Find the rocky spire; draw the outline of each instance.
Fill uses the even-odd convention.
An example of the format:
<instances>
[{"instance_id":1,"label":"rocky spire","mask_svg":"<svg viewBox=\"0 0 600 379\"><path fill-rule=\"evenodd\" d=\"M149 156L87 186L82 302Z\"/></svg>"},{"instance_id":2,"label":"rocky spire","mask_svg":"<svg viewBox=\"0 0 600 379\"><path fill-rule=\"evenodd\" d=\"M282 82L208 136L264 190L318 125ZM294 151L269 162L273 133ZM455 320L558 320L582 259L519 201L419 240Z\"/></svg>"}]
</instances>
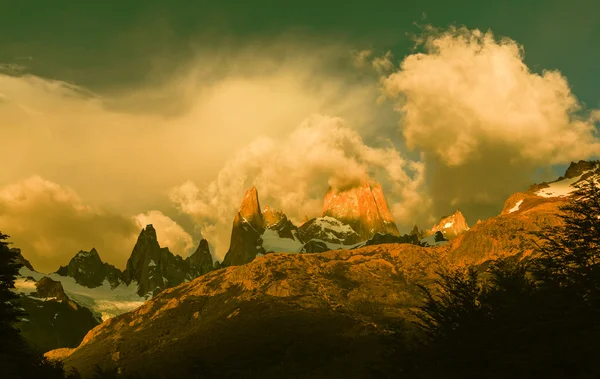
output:
<instances>
[{"instance_id":1,"label":"rocky spire","mask_svg":"<svg viewBox=\"0 0 600 379\"><path fill-rule=\"evenodd\" d=\"M264 255L265 251L262 245L261 235L265 232L265 220L259 204L258 193L255 187L251 187L245 194L239 209L235 216L232 227L232 231L229 249L222 262L223 266L238 265L244 264L253 260L259 252Z\"/></svg>"},{"instance_id":2,"label":"rocky spire","mask_svg":"<svg viewBox=\"0 0 600 379\"><path fill-rule=\"evenodd\" d=\"M212 270L214 267L212 255L211 255L208 243L206 239L202 239L199 244L195 252L184 260L190 265L190 273L195 277L203 275Z\"/></svg>"},{"instance_id":3,"label":"rocky spire","mask_svg":"<svg viewBox=\"0 0 600 379\"><path fill-rule=\"evenodd\" d=\"M335 218L342 222L351 226L360 236L362 240L367 240L373 237L376 233L389 234L396 236L400 235L392 215L387 205L382 188L378 183L371 184L365 181L359 186L342 191L330 188L325 197L323 208L323 217L328 216Z\"/></svg>"}]
</instances>

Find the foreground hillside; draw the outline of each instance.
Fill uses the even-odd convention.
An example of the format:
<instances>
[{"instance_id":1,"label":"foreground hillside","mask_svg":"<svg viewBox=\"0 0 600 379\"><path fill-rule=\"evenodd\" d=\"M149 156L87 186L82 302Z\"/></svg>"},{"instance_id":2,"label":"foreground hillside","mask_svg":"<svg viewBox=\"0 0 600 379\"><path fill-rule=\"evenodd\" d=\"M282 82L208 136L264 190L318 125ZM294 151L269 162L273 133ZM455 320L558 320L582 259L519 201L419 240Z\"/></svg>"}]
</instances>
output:
<instances>
[{"instance_id":1,"label":"foreground hillside","mask_svg":"<svg viewBox=\"0 0 600 379\"><path fill-rule=\"evenodd\" d=\"M352 251L335 251L319 254L286 255L272 254L259 258L247 265L222 269L164 292L136 310L109 320L90 332L78 349L51 351L50 357L64 356L66 364L76 367L85 377L97 363L105 368L118 367L125 373L174 375L173 369L183 376L201 372L206 377L226 377L244 373L244 377L286 377L286 373L294 372L301 377L365 377L371 371L383 365L384 336L389 333L391 327L406 317L408 308L414 304L417 279L431 276L437 252L411 245L381 245Z\"/></svg>"}]
</instances>

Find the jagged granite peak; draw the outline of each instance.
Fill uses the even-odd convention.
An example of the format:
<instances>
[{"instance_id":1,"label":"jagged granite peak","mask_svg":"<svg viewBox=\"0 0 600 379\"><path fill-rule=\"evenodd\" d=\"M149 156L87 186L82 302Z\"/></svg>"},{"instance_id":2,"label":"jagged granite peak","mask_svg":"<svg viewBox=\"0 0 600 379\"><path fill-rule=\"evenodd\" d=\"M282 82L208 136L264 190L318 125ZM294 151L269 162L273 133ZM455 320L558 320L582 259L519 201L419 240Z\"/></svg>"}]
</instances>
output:
<instances>
[{"instance_id":1,"label":"jagged granite peak","mask_svg":"<svg viewBox=\"0 0 600 379\"><path fill-rule=\"evenodd\" d=\"M587 161L581 160L578 162L571 162L565 173L565 175L559 179L569 179L577 177L588 171L596 169L600 166L600 161Z\"/></svg>"},{"instance_id":2,"label":"jagged granite peak","mask_svg":"<svg viewBox=\"0 0 600 379\"><path fill-rule=\"evenodd\" d=\"M257 189L253 186L247 191L244 196L238 212L241 218L256 229L264 229L265 225L265 221L263 215L261 211Z\"/></svg>"},{"instance_id":3,"label":"jagged granite peak","mask_svg":"<svg viewBox=\"0 0 600 379\"><path fill-rule=\"evenodd\" d=\"M78 284L91 288L100 287L106 279L110 283L111 287L116 287L122 282L122 272L114 266L102 261L96 249L93 248L89 251L80 251L72 258L67 266L61 266L57 272L57 274L74 278Z\"/></svg>"},{"instance_id":4,"label":"jagged granite peak","mask_svg":"<svg viewBox=\"0 0 600 379\"><path fill-rule=\"evenodd\" d=\"M189 264L190 269L190 273L194 278L205 274L214 269L213 257L212 257L208 243L207 239L202 239L199 244L195 252L184 260Z\"/></svg>"},{"instance_id":5,"label":"jagged granite peak","mask_svg":"<svg viewBox=\"0 0 600 379\"><path fill-rule=\"evenodd\" d=\"M457 209L454 213L448 216L444 216L438 224L433 226L429 234L433 234L439 231L445 236L448 237L456 236L470 229L463 214Z\"/></svg>"},{"instance_id":6,"label":"jagged granite peak","mask_svg":"<svg viewBox=\"0 0 600 379\"><path fill-rule=\"evenodd\" d=\"M15 260L17 263L27 268L32 271L35 271L33 267L29 261L25 258L24 257L21 252L21 249L17 248L10 248L9 250L12 252L17 253Z\"/></svg>"},{"instance_id":7,"label":"jagged granite peak","mask_svg":"<svg viewBox=\"0 0 600 379\"><path fill-rule=\"evenodd\" d=\"M246 191L239 209L236 213L233 222L229 249L222 262L222 266L242 265L251 261L259 254L265 254L265 250L262 246L263 241L261 237L265 230L265 219L261 210L258 195L257 188L253 187ZM276 214L268 209L269 216L273 221L277 218Z\"/></svg>"},{"instance_id":8,"label":"jagged granite peak","mask_svg":"<svg viewBox=\"0 0 600 379\"><path fill-rule=\"evenodd\" d=\"M400 235L392 215L388 207L380 184L364 181L358 186L348 189L342 191L332 188L327 191L324 202L322 215L335 218L352 227L358 234L362 240L367 240L373 237L376 233L389 234L397 236Z\"/></svg>"},{"instance_id":9,"label":"jagged granite peak","mask_svg":"<svg viewBox=\"0 0 600 379\"><path fill-rule=\"evenodd\" d=\"M142 230L134 247L131 255L127 262L125 271L123 273L123 279L128 286L134 281L138 284L138 296L153 296L165 289L182 283L191 278L190 269L189 265L180 256L172 254L167 247L163 248L159 245L154 227L150 223Z\"/></svg>"},{"instance_id":10,"label":"jagged granite peak","mask_svg":"<svg viewBox=\"0 0 600 379\"><path fill-rule=\"evenodd\" d=\"M239 210L235 216L232 227L232 232L230 242L230 247L223 260L222 266L242 265L251 261L255 258L257 254L265 254L265 250L262 246L263 242L261 236L265 230L263 225L259 225L255 222L253 226L242 216Z\"/></svg>"}]
</instances>

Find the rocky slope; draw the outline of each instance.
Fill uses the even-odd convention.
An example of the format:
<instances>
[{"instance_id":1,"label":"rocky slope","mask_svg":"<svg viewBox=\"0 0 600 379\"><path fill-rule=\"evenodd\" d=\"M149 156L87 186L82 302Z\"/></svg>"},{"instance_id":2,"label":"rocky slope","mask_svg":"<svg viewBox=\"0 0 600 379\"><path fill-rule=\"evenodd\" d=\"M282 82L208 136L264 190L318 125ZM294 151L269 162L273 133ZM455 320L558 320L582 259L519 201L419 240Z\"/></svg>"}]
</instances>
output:
<instances>
[{"instance_id":1,"label":"rocky slope","mask_svg":"<svg viewBox=\"0 0 600 379\"><path fill-rule=\"evenodd\" d=\"M363 241L371 238L377 233L394 235L398 236L399 232L392 215L388 208L381 186L377 183L373 184L364 181L360 186L341 191L330 188L325 197L322 215L332 217L352 227L357 233Z\"/></svg>"},{"instance_id":2,"label":"rocky slope","mask_svg":"<svg viewBox=\"0 0 600 379\"><path fill-rule=\"evenodd\" d=\"M86 287L93 288L101 286L105 280L109 282L112 287L118 286L122 281L122 272L114 266L102 261L96 249L92 248L89 252L83 251L79 251L71 260L67 266L61 266L56 273L62 276L68 276L74 278L76 282Z\"/></svg>"},{"instance_id":3,"label":"rocky slope","mask_svg":"<svg viewBox=\"0 0 600 379\"><path fill-rule=\"evenodd\" d=\"M271 254L258 258L246 265L219 270L172 289L166 290L137 310L109 320L89 333L79 348L50 352L51 357L63 357L66 364L76 368L86 376L96 363L106 368L118 366L123 374L137 372L142 375L149 373L174 377L195 373L211 378L230 377L308 377L351 378L366 377L380 365L385 365L383 339L395 323L407 317L409 308L415 300L417 278L429 278L437 260L434 250L411 245L380 245L351 251L338 250L320 254Z\"/></svg>"},{"instance_id":4,"label":"rocky slope","mask_svg":"<svg viewBox=\"0 0 600 379\"><path fill-rule=\"evenodd\" d=\"M37 350L44 352L58 348L78 346L86 334L99 323L90 310L77 304L67 296L60 282L51 279L43 276L38 282L30 279L29 282L37 289L27 295L23 293L19 300L19 305L26 314L17 325L25 339Z\"/></svg>"}]
</instances>

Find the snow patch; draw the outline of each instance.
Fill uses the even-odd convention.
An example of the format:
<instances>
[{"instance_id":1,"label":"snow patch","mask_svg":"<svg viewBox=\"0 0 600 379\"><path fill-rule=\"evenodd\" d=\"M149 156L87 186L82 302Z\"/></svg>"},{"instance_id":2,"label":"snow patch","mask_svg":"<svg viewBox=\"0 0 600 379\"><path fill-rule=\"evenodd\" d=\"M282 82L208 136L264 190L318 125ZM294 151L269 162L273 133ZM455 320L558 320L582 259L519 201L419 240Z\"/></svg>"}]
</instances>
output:
<instances>
[{"instance_id":1,"label":"snow patch","mask_svg":"<svg viewBox=\"0 0 600 379\"><path fill-rule=\"evenodd\" d=\"M595 170L589 170L584 172L579 176L569 179L565 179L555 182L549 183L547 188L543 188L534 193L538 196L547 198L554 197L563 197L568 196L577 189L577 188L572 185L580 180L585 175ZM594 182L598 179L594 178Z\"/></svg>"},{"instance_id":2,"label":"snow patch","mask_svg":"<svg viewBox=\"0 0 600 379\"><path fill-rule=\"evenodd\" d=\"M518 211L520 207L520 206L523 202L523 200L519 200L514 207L511 208L508 213L512 213Z\"/></svg>"},{"instance_id":3,"label":"snow patch","mask_svg":"<svg viewBox=\"0 0 600 379\"><path fill-rule=\"evenodd\" d=\"M151 259L148 265L148 267L153 267L157 266L155 262Z\"/></svg>"},{"instance_id":4,"label":"snow patch","mask_svg":"<svg viewBox=\"0 0 600 379\"><path fill-rule=\"evenodd\" d=\"M453 226L454 224L453 220L452 222L446 222L446 224L442 227L445 228L449 228Z\"/></svg>"},{"instance_id":5,"label":"snow patch","mask_svg":"<svg viewBox=\"0 0 600 379\"><path fill-rule=\"evenodd\" d=\"M294 253L298 253L301 249L303 245L301 242L295 239L288 238L284 238L280 237L276 231L267 228L261 236L263 242L262 246L266 251L279 252Z\"/></svg>"}]
</instances>

